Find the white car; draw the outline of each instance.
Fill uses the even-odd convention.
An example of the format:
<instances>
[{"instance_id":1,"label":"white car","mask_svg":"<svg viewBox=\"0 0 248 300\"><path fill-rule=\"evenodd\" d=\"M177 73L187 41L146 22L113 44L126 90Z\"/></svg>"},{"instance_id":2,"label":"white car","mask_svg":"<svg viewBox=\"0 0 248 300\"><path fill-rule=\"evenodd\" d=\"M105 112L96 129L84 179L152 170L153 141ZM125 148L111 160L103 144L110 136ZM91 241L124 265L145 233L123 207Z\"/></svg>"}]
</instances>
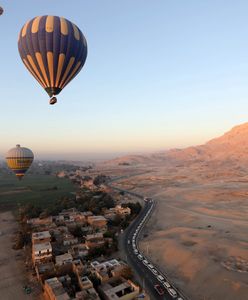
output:
<instances>
[{"instance_id":1,"label":"white car","mask_svg":"<svg viewBox=\"0 0 248 300\"><path fill-rule=\"evenodd\" d=\"M170 288L170 286L169 282L165 281L163 284L166 289Z\"/></svg>"},{"instance_id":2,"label":"white car","mask_svg":"<svg viewBox=\"0 0 248 300\"><path fill-rule=\"evenodd\" d=\"M177 294L175 290L171 288L169 288L168 291L168 293L174 298L178 297L177 296Z\"/></svg>"},{"instance_id":3,"label":"white car","mask_svg":"<svg viewBox=\"0 0 248 300\"><path fill-rule=\"evenodd\" d=\"M178 296L177 300L183 300L183 298L179 297Z\"/></svg>"},{"instance_id":4,"label":"white car","mask_svg":"<svg viewBox=\"0 0 248 300\"><path fill-rule=\"evenodd\" d=\"M158 273L156 269L152 269L152 272L154 275L158 275Z\"/></svg>"},{"instance_id":5,"label":"white car","mask_svg":"<svg viewBox=\"0 0 248 300\"><path fill-rule=\"evenodd\" d=\"M142 255L139 254L138 257L141 261L143 259Z\"/></svg>"},{"instance_id":6,"label":"white car","mask_svg":"<svg viewBox=\"0 0 248 300\"><path fill-rule=\"evenodd\" d=\"M152 269L155 267L151 264L148 264L148 266L151 270Z\"/></svg>"},{"instance_id":7,"label":"white car","mask_svg":"<svg viewBox=\"0 0 248 300\"><path fill-rule=\"evenodd\" d=\"M161 282L163 282L165 280L163 276L159 275L158 274L157 279Z\"/></svg>"},{"instance_id":8,"label":"white car","mask_svg":"<svg viewBox=\"0 0 248 300\"><path fill-rule=\"evenodd\" d=\"M147 260L143 260L143 264L146 265L148 264L148 261Z\"/></svg>"},{"instance_id":9,"label":"white car","mask_svg":"<svg viewBox=\"0 0 248 300\"><path fill-rule=\"evenodd\" d=\"M134 253L137 254L138 254L138 250L136 249L134 249Z\"/></svg>"}]
</instances>

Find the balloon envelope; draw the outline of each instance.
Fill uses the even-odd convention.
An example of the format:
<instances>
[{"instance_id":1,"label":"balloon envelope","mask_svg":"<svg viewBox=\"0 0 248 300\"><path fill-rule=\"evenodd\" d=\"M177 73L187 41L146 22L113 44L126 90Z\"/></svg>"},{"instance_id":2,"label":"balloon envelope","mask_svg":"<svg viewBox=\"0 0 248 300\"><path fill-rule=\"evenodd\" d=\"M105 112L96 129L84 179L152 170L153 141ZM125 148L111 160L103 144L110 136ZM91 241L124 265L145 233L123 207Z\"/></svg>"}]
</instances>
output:
<instances>
[{"instance_id":1,"label":"balloon envelope","mask_svg":"<svg viewBox=\"0 0 248 300\"><path fill-rule=\"evenodd\" d=\"M77 26L68 20L64 18L56 16L38 16L25 23L19 34L18 47L21 58L26 67L51 97L60 93L63 88L80 72L85 62L87 55L87 43L85 37Z\"/></svg>"},{"instance_id":2,"label":"balloon envelope","mask_svg":"<svg viewBox=\"0 0 248 300\"><path fill-rule=\"evenodd\" d=\"M22 178L31 165L33 161L34 157L33 152L29 149L16 144L16 147L9 150L6 155L6 161L8 166L16 175L19 180L22 179Z\"/></svg>"}]
</instances>

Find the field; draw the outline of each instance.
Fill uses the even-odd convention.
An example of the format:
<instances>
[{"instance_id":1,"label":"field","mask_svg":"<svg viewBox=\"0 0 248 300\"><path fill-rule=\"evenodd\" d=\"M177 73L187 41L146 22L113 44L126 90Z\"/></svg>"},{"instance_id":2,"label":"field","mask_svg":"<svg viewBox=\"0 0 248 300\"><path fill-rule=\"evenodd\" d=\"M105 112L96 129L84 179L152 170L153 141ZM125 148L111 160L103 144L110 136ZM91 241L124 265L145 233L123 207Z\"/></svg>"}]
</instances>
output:
<instances>
[{"instance_id":1,"label":"field","mask_svg":"<svg viewBox=\"0 0 248 300\"><path fill-rule=\"evenodd\" d=\"M28 174L24 177L22 181L17 180L14 175L4 174L0 174L0 210L4 211L17 208L19 206L24 204L29 203L36 205L40 207L46 207L58 199L62 197L71 196L76 189L70 180L49 175L34 175Z\"/></svg>"}]
</instances>

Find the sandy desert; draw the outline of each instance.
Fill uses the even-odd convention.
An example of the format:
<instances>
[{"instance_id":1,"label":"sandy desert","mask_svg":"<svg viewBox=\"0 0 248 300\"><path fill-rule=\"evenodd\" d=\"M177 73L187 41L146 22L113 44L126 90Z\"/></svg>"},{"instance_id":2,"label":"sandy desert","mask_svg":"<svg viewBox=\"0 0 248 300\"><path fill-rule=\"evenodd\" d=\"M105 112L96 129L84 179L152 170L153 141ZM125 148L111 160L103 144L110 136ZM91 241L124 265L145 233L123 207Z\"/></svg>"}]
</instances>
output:
<instances>
[{"instance_id":1,"label":"sandy desert","mask_svg":"<svg viewBox=\"0 0 248 300\"><path fill-rule=\"evenodd\" d=\"M140 246L163 271L168 274L172 282L192 300L234 300L248 300L248 294L248 173L246 152L246 145L239 146L237 140L245 140L245 136L248 132L248 123L234 129L220 138L201 146L178 151L174 150L164 154L150 156L147 160L143 157L122 158L109 162L101 167L110 173L120 175L122 169L125 176L114 183L116 185L125 189L138 192L146 196L150 196L157 200L157 205L154 213L147 225ZM124 160L126 165L121 164ZM135 172L140 175L135 176Z\"/></svg>"}]
</instances>

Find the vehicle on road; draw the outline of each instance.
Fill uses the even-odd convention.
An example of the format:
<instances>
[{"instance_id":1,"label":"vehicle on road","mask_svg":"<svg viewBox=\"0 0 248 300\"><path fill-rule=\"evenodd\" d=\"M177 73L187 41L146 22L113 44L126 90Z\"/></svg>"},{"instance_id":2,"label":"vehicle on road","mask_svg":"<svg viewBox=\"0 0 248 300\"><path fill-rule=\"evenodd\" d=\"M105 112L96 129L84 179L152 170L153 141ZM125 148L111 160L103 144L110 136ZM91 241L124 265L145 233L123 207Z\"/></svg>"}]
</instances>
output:
<instances>
[{"instance_id":1,"label":"vehicle on road","mask_svg":"<svg viewBox=\"0 0 248 300\"><path fill-rule=\"evenodd\" d=\"M155 267L151 264L148 264L148 266L151 270L152 269Z\"/></svg>"},{"instance_id":2,"label":"vehicle on road","mask_svg":"<svg viewBox=\"0 0 248 300\"><path fill-rule=\"evenodd\" d=\"M178 296L177 300L185 300L183 298L179 297Z\"/></svg>"},{"instance_id":3,"label":"vehicle on road","mask_svg":"<svg viewBox=\"0 0 248 300\"><path fill-rule=\"evenodd\" d=\"M141 261L143 259L142 255L139 254L138 257Z\"/></svg>"},{"instance_id":4,"label":"vehicle on road","mask_svg":"<svg viewBox=\"0 0 248 300\"><path fill-rule=\"evenodd\" d=\"M177 294L175 290L171 288L169 288L168 291L168 293L174 298L178 297L177 296Z\"/></svg>"},{"instance_id":5,"label":"vehicle on road","mask_svg":"<svg viewBox=\"0 0 248 300\"><path fill-rule=\"evenodd\" d=\"M152 272L154 275L158 275L158 273L156 269L152 269Z\"/></svg>"},{"instance_id":6,"label":"vehicle on road","mask_svg":"<svg viewBox=\"0 0 248 300\"><path fill-rule=\"evenodd\" d=\"M162 288L159 284L155 284L157 285L154 285L154 289L156 290L159 295L163 295L164 294L164 290Z\"/></svg>"},{"instance_id":7,"label":"vehicle on road","mask_svg":"<svg viewBox=\"0 0 248 300\"><path fill-rule=\"evenodd\" d=\"M161 282L163 282L165 280L163 276L159 275L158 274L157 279Z\"/></svg>"},{"instance_id":8,"label":"vehicle on road","mask_svg":"<svg viewBox=\"0 0 248 300\"><path fill-rule=\"evenodd\" d=\"M169 283L170 282L165 281L163 284L163 286L167 289L171 287Z\"/></svg>"},{"instance_id":9,"label":"vehicle on road","mask_svg":"<svg viewBox=\"0 0 248 300\"><path fill-rule=\"evenodd\" d=\"M134 251L135 254L138 254L138 250L136 248Z\"/></svg>"},{"instance_id":10,"label":"vehicle on road","mask_svg":"<svg viewBox=\"0 0 248 300\"><path fill-rule=\"evenodd\" d=\"M130 244L130 240L128 240L128 244Z\"/></svg>"},{"instance_id":11,"label":"vehicle on road","mask_svg":"<svg viewBox=\"0 0 248 300\"><path fill-rule=\"evenodd\" d=\"M143 264L146 265L148 264L148 261L147 260L143 260Z\"/></svg>"}]
</instances>

